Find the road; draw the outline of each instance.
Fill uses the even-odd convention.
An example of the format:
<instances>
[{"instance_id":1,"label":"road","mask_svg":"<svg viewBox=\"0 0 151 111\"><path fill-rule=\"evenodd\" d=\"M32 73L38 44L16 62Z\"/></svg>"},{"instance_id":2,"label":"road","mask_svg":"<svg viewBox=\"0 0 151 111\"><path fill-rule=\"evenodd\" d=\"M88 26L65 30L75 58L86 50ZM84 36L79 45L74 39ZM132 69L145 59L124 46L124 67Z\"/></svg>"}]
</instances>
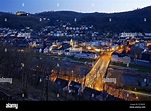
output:
<instances>
[{"instance_id":1,"label":"road","mask_svg":"<svg viewBox=\"0 0 151 111\"><path fill-rule=\"evenodd\" d=\"M89 87L94 89L99 90L101 91L102 89L102 87L101 87L104 81L103 80L104 77L106 73L109 63L111 58L112 52L107 52L101 56L100 57L96 63L90 71L83 79L83 83L85 87Z\"/></svg>"},{"instance_id":2,"label":"road","mask_svg":"<svg viewBox=\"0 0 151 111\"><path fill-rule=\"evenodd\" d=\"M108 68L109 62L110 64L111 57L113 52L116 51L120 53L125 49L123 48L118 48L117 50L107 51L104 52L104 54L102 54L98 60L88 74L83 78L82 83L84 85L83 90L85 87L89 87L95 89L99 91L102 91L103 89L104 79L106 72Z\"/></svg>"},{"instance_id":3,"label":"road","mask_svg":"<svg viewBox=\"0 0 151 111\"><path fill-rule=\"evenodd\" d=\"M144 92L139 92L135 91L125 90L126 92L133 93L139 95L146 96L150 96L151 98L151 94L143 93Z\"/></svg>"}]
</instances>

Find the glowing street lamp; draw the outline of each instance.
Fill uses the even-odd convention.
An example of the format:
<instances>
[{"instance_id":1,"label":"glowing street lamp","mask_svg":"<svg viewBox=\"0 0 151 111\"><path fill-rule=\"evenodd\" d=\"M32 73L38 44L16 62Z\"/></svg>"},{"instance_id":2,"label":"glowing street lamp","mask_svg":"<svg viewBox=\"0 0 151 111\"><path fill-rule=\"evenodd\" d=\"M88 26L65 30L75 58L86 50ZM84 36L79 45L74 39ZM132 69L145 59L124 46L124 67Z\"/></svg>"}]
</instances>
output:
<instances>
[{"instance_id":1,"label":"glowing street lamp","mask_svg":"<svg viewBox=\"0 0 151 111\"><path fill-rule=\"evenodd\" d=\"M22 97L23 99L25 95L24 94L24 80L23 75L24 73L22 71L22 86L23 94L22 92ZM25 67L24 63L21 63L21 70L24 66Z\"/></svg>"},{"instance_id":2,"label":"glowing street lamp","mask_svg":"<svg viewBox=\"0 0 151 111\"><path fill-rule=\"evenodd\" d=\"M128 92L127 95L127 101L129 97L129 96Z\"/></svg>"},{"instance_id":3,"label":"glowing street lamp","mask_svg":"<svg viewBox=\"0 0 151 111\"><path fill-rule=\"evenodd\" d=\"M73 75L73 70L71 71L72 73L72 77Z\"/></svg>"}]
</instances>

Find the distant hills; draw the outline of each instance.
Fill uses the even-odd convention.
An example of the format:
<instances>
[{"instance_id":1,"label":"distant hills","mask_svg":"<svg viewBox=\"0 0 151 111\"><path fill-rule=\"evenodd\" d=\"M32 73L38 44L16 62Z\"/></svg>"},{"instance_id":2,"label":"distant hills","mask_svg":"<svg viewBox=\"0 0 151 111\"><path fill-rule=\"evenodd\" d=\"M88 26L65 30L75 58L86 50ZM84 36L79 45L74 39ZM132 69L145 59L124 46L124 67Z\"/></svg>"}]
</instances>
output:
<instances>
[{"instance_id":1,"label":"distant hills","mask_svg":"<svg viewBox=\"0 0 151 111\"><path fill-rule=\"evenodd\" d=\"M18 16L14 14L8 13L0 12L0 27L7 27L19 29L21 28L28 27L35 28L33 29L37 30L47 25L57 25L69 23L72 25L70 26L87 25L91 25L95 26L96 29L101 32L151 32L151 6L144 8L126 12L116 13L81 13L70 11L56 11L44 12L33 14L28 15L30 16ZM4 19L7 18L7 20ZM75 19L76 17L76 21Z\"/></svg>"}]
</instances>

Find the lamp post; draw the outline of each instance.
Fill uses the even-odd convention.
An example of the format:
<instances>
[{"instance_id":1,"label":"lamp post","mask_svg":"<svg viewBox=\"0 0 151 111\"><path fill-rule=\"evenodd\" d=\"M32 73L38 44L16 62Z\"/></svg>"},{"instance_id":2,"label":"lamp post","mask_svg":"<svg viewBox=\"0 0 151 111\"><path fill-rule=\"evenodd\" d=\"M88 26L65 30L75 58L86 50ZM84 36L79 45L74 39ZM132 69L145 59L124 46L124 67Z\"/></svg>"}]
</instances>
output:
<instances>
[{"instance_id":1,"label":"lamp post","mask_svg":"<svg viewBox=\"0 0 151 111\"><path fill-rule=\"evenodd\" d=\"M41 99L42 101L43 91L43 90L41 90ZM42 82L42 79L40 77L39 81L41 85Z\"/></svg>"},{"instance_id":2,"label":"lamp post","mask_svg":"<svg viewBox=\"0 0 151 111\"><path fill-rule=\"evenodd\" d=\"M136 97L136 101L140 100L139 99L137 95Z\"/></svg>"},{"instance_id":3,"label":"lamp post","mask_svg":"<svg viewBox=\"0 0 151 111\"><path fill-rule=\"evenodd\" d=\"M25 65L23 64L25 63L21 63L21 69L23 69ZM23 71L22 73L22 86L23 84Z\"/></svg>"},{"instance_id":4,"label":"lamp post","mask_svg":"<svg viewBox=\"0 0 151 111\"><path fill-rule=\"evenodd\" d=\"M72 75L71 75L71 78L73 77L73 70L71 71ZM71 79L72 80L72 79Z\"/></svg>"},{"instance_id":5,"label":"lamp post","mask_svg":"<svg viewBox=\"0 0 151 111\"><path fill-rule=\"evenodd\" d=\"M22 97L23 99L25 95L24 92L24 72L22 72ZM22 71L25 66L24 63L21 63L21 69Z\"/></svg>"},{"instance_id":6,"label":"lamp post","mask_svg":"<svg viewBox=\"0 0 151 111\"><path fill-rule=\"evenodd\" d=\"M49 92L48 94L49 89L48 91L49 83L49 75L47 75L45 79L46 79L46 101L48 101L48 96Z\"/></svg>"},{"instance_id":7,"label":"lamp post","mask_svg":"<svg viewBox=\"0 0 151 111\"><path fill-rule=\"evenodd\" d=\"M127 102L129 100L128 97L129 99L129 94L127 93L126 97L127 95Z\"/></svg>"}]
</instances>

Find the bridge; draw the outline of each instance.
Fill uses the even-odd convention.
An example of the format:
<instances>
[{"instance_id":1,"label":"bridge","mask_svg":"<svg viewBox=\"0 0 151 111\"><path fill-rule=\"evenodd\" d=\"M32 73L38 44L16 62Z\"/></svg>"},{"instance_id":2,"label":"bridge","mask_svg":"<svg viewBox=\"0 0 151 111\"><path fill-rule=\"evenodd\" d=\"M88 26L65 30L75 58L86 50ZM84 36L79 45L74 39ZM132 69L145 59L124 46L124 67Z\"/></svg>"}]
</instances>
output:
<instances>
[{"instance_id":1,"label":"bridge","mask_svg":"<svg viewBox=\"0 0 151 111\"><path fill-rule=\"evenodd\" d=\"M103 83L104 83L103 79L106 75L107 70L111 59L111 56L113 52L107 52L101 56L100 57L93 67L87 75L83 78L82 79L82 91L83 91L85 87L89 87L97 90L102 91L103 87Z\"/></svg>"}]
</instances>

